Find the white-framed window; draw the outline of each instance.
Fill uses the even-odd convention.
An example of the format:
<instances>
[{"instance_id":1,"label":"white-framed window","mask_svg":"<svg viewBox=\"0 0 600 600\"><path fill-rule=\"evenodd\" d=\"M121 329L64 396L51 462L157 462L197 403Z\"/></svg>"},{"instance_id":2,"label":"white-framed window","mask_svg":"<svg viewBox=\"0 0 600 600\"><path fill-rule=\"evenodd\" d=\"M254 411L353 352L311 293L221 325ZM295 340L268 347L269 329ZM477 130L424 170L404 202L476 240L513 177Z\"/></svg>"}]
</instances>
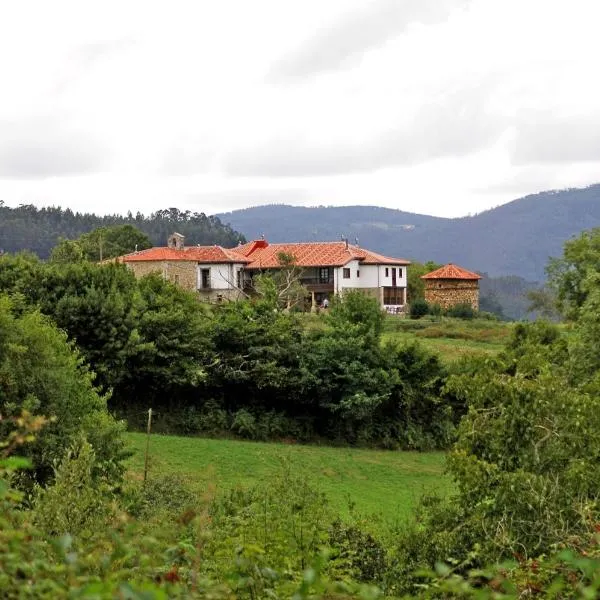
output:
<instances>
[{"instance_id":1,"label":"white-framed window","mask_svg":"<svg viewBox=\"0 0 600 600\"><path fill-rule=\"evenodd\" d=\"M346 279L350 279L351 274L350 273L350 268L343 268L343 278Z\"/></svg>"}]
</instances>

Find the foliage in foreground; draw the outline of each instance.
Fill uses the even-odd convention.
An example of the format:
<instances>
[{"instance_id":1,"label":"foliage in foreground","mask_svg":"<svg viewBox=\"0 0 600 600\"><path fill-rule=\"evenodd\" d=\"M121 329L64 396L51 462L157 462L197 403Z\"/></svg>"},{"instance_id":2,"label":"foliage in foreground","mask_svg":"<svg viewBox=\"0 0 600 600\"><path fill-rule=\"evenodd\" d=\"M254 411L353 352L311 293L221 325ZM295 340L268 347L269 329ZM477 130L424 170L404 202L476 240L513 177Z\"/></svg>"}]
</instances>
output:
<instances>
[{"instance_id":1,"label":"foliage in foreground","mask_svg":"<svg viewBox=\"0 0 600 600\"><path fill-rule=\"evenodd\" d=\"M123 456L122 424L115 421L109 414L106 407L106 397L99 394L93 385L91 374L67 342L65 334L60 331L46 318L36 312L19 313L7 298L0 296L0 413L5 419L0 422L0 437L10 433L11 421L6 417L17 417L24 409L32 414L46 416L50 421L33 443L27 445L24 451L33 464L28 479L42 483L51 477L54 465L79 436L84 435L93 446L96 456L95 470L117 481L122 473L120 460Z\"/></svg>"},{"instance_id":2,"label":"foliage in foreground","mask_svg":"<svg viewBox=\"0 0 600 600\"><path fill-rule=\"evenodd\" d=\"M33 508L25 508L21 503L22 495L10 487L10 480L27 462L10 455L43 428L45 419L24 414L13 421L10 435L0 445L0 586L4 598L54 599L79 598L90 600L121 598L155 600L170 598L215 599L296 598L362 598L397 597L405 585L385 544L366 531L362 522L345 523L333 518L325 498L287 465L268 485L201 497L191 492L182 480L173 477L151 480L144 486L131 486L124 495L100 486L92 476L93 453L85 441L73 447L60 463L53 485L38 491ZM517 561L471 569L477 550L460 561L436 564L434 569L415 571L416 589L404 598L467 598L515 600L522 597L595 598L600 588L600 547L591 535L577 551L564 551L534 560L517 556Z\"/></svg>"},{"instance_id":3,"label":"foliage in foreground","mask_svg":"<svg viewBox=\"0 0 600 600\"><path fill-rule=\"evenodd\" d=\"M338 524L334 541L339 539L339 558L322 550L329 540L330 515L323 496L288 469L268 487L234 491L217 498L197 498L180 480L153 481L119 496L92 477L93 451L84 441L73 447L60 464L53 484L37 492L32 510L19 505L23 496L10 487L10 481L28 462L8 455L23 443L31 440L45 422L25 414L12 421L12 433L0 446L0 562L0 586L4 598L111 598L213 598L314 598L326 595L333 598L376 598L381 594L372 586L362 586L349 580L356 540ZM344 576L334 583L328 574Z\"/></svg>"},{"instance_id":4,"label":"foliage in foreground","mask_svg":"<svg viewBox=\"0 0 600 600\"><path fill-rule=\"evenodd\" d=\"M559 295L574 323L567 336L564 330L544 322L517 326L504 352L494 359L473 359L463 364L447 382L446 389L466 404L467 412L459 427L457 441L449 457L449 471L459 487L456 496L447 500L431 499L422 504L416 523L400 536L398 542L398 573L407 590L419 585L418 568L431 568L438 562L460 562L462 575L470 568L518 556L528 560L553 554L559 549L595 549L595 542L591 542L600 522L600 461L600 363L598 349L600 326L600 264L594 250L598 233L592 233L567 244L561 279L558 283Z\"/></svg>"}]
</instances>

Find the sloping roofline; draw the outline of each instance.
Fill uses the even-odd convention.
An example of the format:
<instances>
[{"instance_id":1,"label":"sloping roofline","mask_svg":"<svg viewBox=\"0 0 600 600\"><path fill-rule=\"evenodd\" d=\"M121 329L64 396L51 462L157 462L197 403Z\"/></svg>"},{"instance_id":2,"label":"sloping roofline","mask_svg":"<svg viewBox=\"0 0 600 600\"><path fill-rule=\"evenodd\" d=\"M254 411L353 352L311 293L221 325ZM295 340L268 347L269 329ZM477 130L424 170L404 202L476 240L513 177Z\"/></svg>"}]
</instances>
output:
<instances>
[{"instance_id":1,"label":"sloping roofline","mask_svg":"<svg viewBox=\"0 0 600 600\"><path fill-rule=\"evenodd\" d=\"M421 279L427 280L436 279L446 279L469 280L478 280L482 278L479 274L467 270L452 263L448 263L442 267L421 277Z\"/></svg>"}]
</instances>

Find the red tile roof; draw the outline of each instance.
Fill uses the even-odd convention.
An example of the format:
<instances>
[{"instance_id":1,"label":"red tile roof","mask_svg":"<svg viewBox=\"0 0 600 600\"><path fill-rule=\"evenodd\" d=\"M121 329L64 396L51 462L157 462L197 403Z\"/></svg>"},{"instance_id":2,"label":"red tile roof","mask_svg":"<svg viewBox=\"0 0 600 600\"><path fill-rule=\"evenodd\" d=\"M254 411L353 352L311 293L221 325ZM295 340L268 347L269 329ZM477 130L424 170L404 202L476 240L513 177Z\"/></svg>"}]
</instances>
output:
<instances>
[{"instance_id":1,"label":"red tile roof","mask_svg":"<svg viewBox=\"0 0 600 600\"><path fill-rule=\"evenodd\" d=\"M276 268L280 266L279 253L291 254L295 259L295 264L302 267L337 266L342 266L353 260L358 260L363 264L388 264L405 265L410 263L406 260L386 257L356 246L348 245L343 241L338 242L315 242L280 244L270 244L263 248L254 250L249 257L252 261L246 268L251 269L257 269Z\"/></svg>"},{"instance_id":2,"label":"red tile roof","mask_svg":"<svg viewBox=\"0 0 600 600\"><path fill-rule=\"evenodd\" d=\"M406 265L410 263L403 259L387 257L352 245L347 245L345 241L333 242L318 242L279 244L270 244L265 240L254 240L238 247L229 249L218 246L194 246L178 249L167 247L156 247L117 258L118 262L167 261L189 261L203 263L244 263L248 269L261 269L276 268L280 266L279 253L293 254L297 265L301 267L342 266L353 260L358 260L363 264L383 264Z\"/></svg>"},{"instance_id":3,"label":"red tile roof","mask_svg":"<svg viewBox=\"0 0 600 600\"><path fill-rule=\"evenodd\" d=\"M451 263L450 263L434 271L422 276L421 279L450 279L473 280L481 279L481 276L476 273L469 271Z\"/></svg>"},{"instance_id":4,"label":"red tile roof","mask_svg":"<svg viewBox=\"0 0 600 600\"><path fill-rule=\"evenodd\" d=\"M190 246L182 249L178 249L166 247L156 247L120 257L120 262L162 261L190 261L202 263L246 263L251 262L246 257L238 253L233 249L226 249L219 246Z\"/></svg>"},{"instance_id":5,"label":"red tile roof","mask_svg":"<svg viewBox=\"0 0 600 600\"><path fill-rule=\"evenodd\" d=\"M258 240L254 240L242 245L242 244L233 249L237 253L239 253L245 256L248 256L254 252L255 250L265 248L269 245L267 241L263 239Z\"/></svg>"}]
</instances>

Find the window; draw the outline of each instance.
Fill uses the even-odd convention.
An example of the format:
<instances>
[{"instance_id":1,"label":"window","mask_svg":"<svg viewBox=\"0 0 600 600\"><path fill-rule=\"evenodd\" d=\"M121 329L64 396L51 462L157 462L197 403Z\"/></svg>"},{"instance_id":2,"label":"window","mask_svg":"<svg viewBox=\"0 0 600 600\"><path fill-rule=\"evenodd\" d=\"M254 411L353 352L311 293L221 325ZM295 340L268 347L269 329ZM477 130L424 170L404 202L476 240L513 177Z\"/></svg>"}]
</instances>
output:
<instances>
[{"instance_id":1,"label":"window","mask_svg":"<svg viewBox=\"0 0 600 600\"><path fill-rule=\"evenodd\" d=\"M358 269L356 272L356 277L359 278L360 276L360 272Z\"/></svg>"},{"instance_id":2,"label":"window","mask_svg":"<svg viewBox=\"0 0 600 600\"><path fill-rule=\"evenodd\" d=\"M350 277L350 268L344 268L343 271L343 278L345 279L349 279Z\"/></svg>"},{"instance_id":3,"label":"window","mask_svg":"<svg viewBox=\"0 0 600 600\"><path fill-rule=\"evenodd\" d=\"M385 270L385 277L389 277L389 268L386 267Z\"/></svg>"},{"instance_id":4,"label":"window","mask_svg":"<svg viewBox=\"0 0 600 600\"><path fill-rule=\"evenodd\" d=\"M201 269L201 275L200 288L203 289L210 289L211 285L210 284L210 269Z\"/></svg>"},{"instance_id":5,"label":"window","mask_svg":"<svg viewBox=\"0 0 600 600\"><path fill-rule=\"evenodd\" d=\"M319 268L319 283L323 283L322 284L331 282L330 281L330 273L329 268L325 267L321 268Z\"/></svg>"},{"instance_id":6,"label":"window","mask_svg":"<svg viewBox=\"0 0 600 600\"><path fill-rule=\"evenodd\" d=\"M402 278L403 274L402 273L402 268L398 268L398 277L401 278Z\"/></svg>"},{"instance_id":7,"label":"window","mask_svg":"<svg viewBox=\"0 0 600 600\"><path fill-rule=\"evenodd\" d=\"M242 275L243 273L241 269L238 269L236 275L236 287L239 289L241 289L243 284Z\"/></svg>"},{"instance_id":8,"label":"window","mask_svg":"<svg viewBox=\"0 0 600 600\"><path fill-rule=\"evenodd\" d=\"M384 287L383 290L383 301L384 305L404 305L404 288Z\"/></svg>"}]
</instances>

